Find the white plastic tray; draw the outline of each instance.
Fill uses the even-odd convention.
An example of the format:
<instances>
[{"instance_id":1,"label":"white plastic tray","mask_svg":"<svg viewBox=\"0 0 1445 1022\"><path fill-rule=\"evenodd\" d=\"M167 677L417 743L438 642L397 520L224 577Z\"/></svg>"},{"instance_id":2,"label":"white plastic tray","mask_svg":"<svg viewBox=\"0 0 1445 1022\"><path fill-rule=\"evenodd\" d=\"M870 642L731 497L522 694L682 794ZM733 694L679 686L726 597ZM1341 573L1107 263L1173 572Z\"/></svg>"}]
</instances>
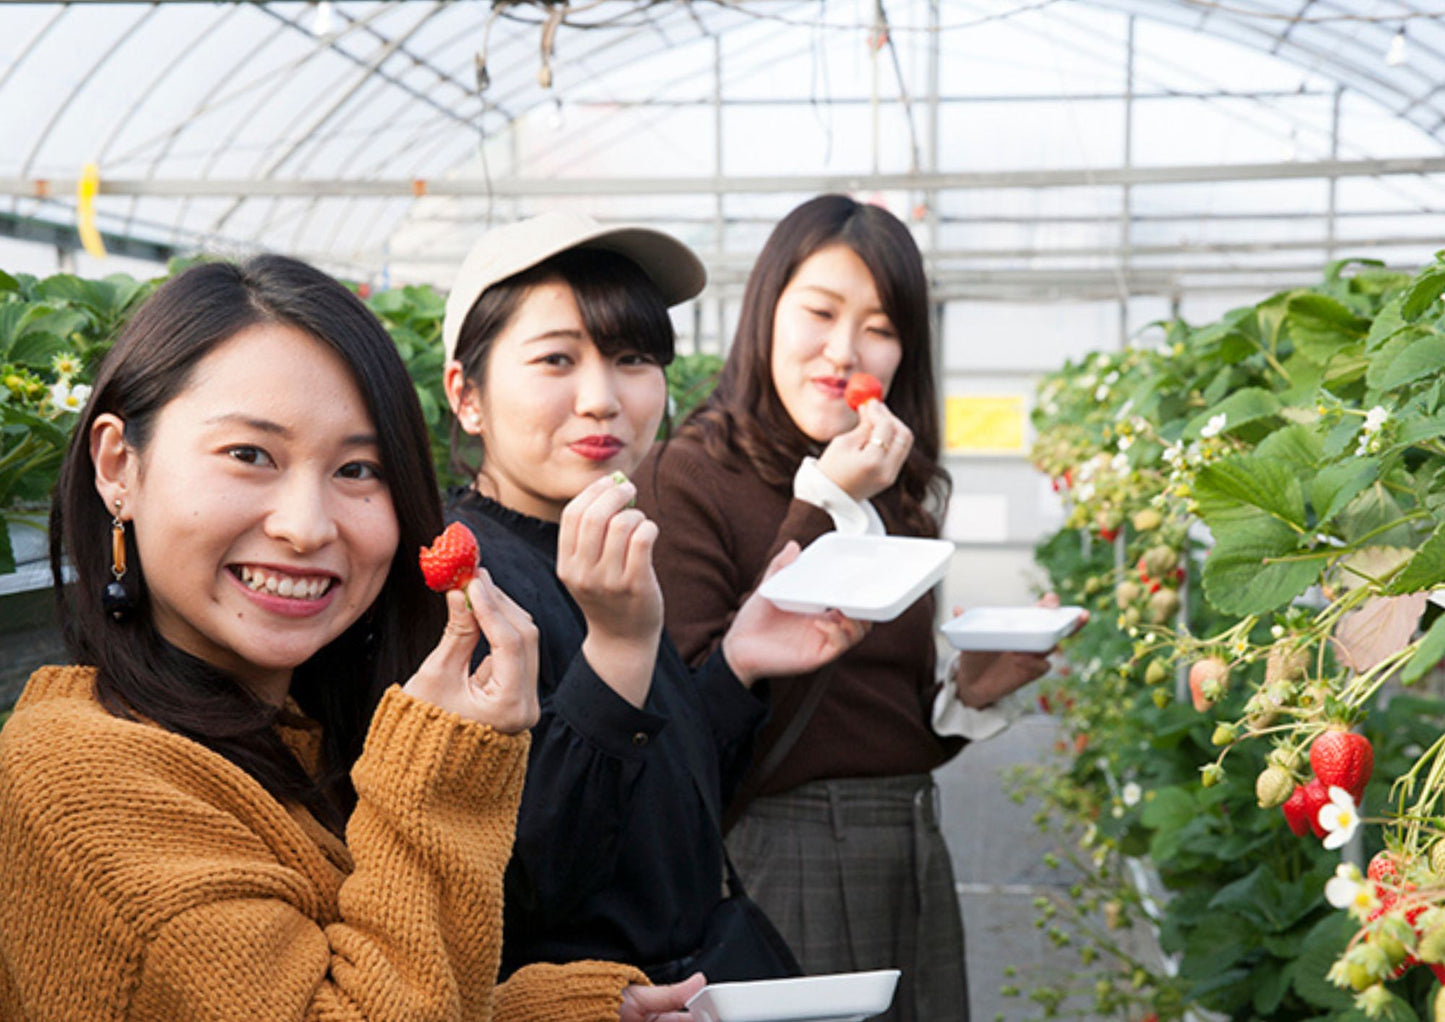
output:
<instances>
[{"instance_id":1,"label":"white plastic tray","mask_svg":"<svg viewBox=\"0 0 1445 1022\"><path fill-rule=\"evenodd\" d=\"M889 1008L900 973L896 969L749 982L707 985L687 1002L686 1008L698 1022L854 1022L883 1013Z\"/></svg>"},{"instance_id":2,"label":"white plastic tray","mask_svg":"<svg viewBox=\"0 0 1445 1022\"><path fill-rule=\"evenodd\" d=\"M861 620L886 621L894 619L943 577L954 548L952 541L921 538L859 535L855 536L827 533L810 544L795 561L761 584L759 593L783 610L808 613L834 608L850 617Z\"/></svg>"},{"instance_id":3,"label":"white plastic tray","mask_svg":"<svg viewBox=\"0 0 1445 1022\"><path fill-rule=\"evenodd\" d=\"M941 625L941 630L954 648L969 651L992 651L1047 652L1075 629L1083 608L1075 605L1055 608L1035 607L983 607L971 609Z\"/></svg>"}]
</instances>

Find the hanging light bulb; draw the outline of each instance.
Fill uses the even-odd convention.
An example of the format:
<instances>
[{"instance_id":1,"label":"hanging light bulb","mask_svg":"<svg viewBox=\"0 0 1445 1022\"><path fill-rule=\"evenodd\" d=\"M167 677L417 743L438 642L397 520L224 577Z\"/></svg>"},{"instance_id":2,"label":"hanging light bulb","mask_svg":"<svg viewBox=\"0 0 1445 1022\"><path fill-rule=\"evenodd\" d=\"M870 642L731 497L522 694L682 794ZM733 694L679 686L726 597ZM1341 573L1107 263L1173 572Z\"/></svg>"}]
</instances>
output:
<instances>
[{"instance_id":1,"label":"hanging light bulb","mask_svg":"<svg viewBox=\"0 0 1445 1022\"><path fill-rule=\"evenodd\" d=\"M1407 52L1405 27L1402 25L1399 30L1392 38L1385 59L1387 65L1391 67L1398 67L1404 65L1407 61L1408 56Z\"/></svg>"},{"instance_id":2,"label":"hanging light bulb","mask_svg":"<svg viewBox=\"0 0 1445 1022\"><path fill-rule=\"evenodd\" d=\"M319 37L325 37L331 33L333 20L333 3L329 0L322 0L317 5L313 25L313 33Z\"/></svg>"}]
</instances>

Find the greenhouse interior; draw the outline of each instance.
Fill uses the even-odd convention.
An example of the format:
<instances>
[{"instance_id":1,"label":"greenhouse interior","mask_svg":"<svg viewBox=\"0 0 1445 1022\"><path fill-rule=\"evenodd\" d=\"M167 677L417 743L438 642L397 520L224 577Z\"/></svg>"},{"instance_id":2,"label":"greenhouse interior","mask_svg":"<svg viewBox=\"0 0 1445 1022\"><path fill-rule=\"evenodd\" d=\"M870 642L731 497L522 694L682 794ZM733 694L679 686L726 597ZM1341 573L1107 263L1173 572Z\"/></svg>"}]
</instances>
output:
<instances>
[{"instance_id":1,"label":"greenhouse interior","mask_svg":"<svg viewBox=\"0 0 1445 1022\"><path fill-rule=\"evenodd\" d=\"M158 282L201 260L289 254L345 282L384 323L412 370L443 472L448 421L441 342L443 302L469 249L490 230L554 210L665 232L694 251L708 273L701 293L673 307L675 401L697 402L730 353L753 266L776 224L807 199L833 192L888 211L913 237L926 269L940 462L952 485L935 525L954 548L934 595L939 626L959 608L1025 607L1051 592L1089 617L1053 654L1049 674L1001 700L1011 725L936 770L967 941L965 1019L1445 1019L1445 583L1445 6L1426 0L383 0L139 2L0 3L0 716L39 664L68 662L55 611L47 512L63 454L106 348Z\"/></svg>"}]
</instances>

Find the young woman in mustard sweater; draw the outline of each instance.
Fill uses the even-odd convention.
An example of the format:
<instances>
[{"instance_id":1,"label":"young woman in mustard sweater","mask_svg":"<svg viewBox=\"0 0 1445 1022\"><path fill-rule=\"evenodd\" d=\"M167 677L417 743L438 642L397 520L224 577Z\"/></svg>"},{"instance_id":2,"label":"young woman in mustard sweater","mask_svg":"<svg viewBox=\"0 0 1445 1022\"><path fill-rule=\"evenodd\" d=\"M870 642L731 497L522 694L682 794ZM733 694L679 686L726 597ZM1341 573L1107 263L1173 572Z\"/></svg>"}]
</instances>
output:
<instances>
[{"instance_id":1,"label":"young woman in mustard sweater","mask_svg":"<svg viewBox=\"0 0 1445 1022\"><path fill-rule=\"evenodd\" d=\"M52 511L52 563L63 620L76 665L36 672L0 739L0 1019L352 1019L357 1020L626 1019L675 1008L698 984L647 990L635 969L599 962L525 969L499 988L502 875L510 853L532 722L538 717L536 627L484 574L443 600L426 591L414 558L443 522L424 424L407 372L381 326L349 292L317 270L278 256L236 266L216 262L186 271L145 303L104 360L68 452ZM473 671L470 656L484 634L491 654Z\"/></svg>"}]
</instances>

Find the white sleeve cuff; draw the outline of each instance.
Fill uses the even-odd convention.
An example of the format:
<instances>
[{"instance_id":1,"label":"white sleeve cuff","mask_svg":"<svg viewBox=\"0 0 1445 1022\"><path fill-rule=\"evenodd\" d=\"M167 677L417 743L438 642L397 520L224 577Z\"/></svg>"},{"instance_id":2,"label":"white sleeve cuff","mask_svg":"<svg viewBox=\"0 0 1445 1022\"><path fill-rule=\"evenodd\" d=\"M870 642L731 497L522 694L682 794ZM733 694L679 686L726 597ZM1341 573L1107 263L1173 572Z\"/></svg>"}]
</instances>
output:
<instances>
[{"instance_id":1,"label":"white sleeve cuff","mask_svg":"<svg viewBox=\"0 0 1445 1022\"><path fill-rule=\"evenodd\" d=\"M942 736L958 736L973 741L981 741L993 737L1004 730L1013 722L1014 714L1009 713L1002 703L980 709L967 706L957 698L955 688L949 681L945 680L935 697L931 722L934 732ZM947 680L952 674L952 660L944 676Z\"/></svg>"},{"instance_id":2,"label":"white sleeve cuff","mask_svg":"<svg viewBox=\"0 0 1445 1022\"><path fill-rule=\"evenodd\" d=\"M819 466L816 457L804 457L795 475L793 483L794 497L825 511L832 520L836 531L845 535L885 535L886 528L870 501L856 501L824 473Z\"/></svg>"}]
</instances>

